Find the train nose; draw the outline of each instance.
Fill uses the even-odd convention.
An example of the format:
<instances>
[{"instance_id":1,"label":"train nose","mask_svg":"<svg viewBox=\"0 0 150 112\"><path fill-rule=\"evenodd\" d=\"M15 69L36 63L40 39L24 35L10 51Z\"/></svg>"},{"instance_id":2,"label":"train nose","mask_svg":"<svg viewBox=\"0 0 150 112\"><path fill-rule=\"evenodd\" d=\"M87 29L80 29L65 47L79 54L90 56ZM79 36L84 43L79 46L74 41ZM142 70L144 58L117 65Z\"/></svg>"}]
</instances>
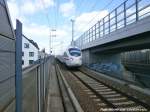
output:
<instances>
[{"instance_id":1,"label":"train nose","mask_svg":"<svg viewBox=\"0 0 150 112\"><path fill-rule=\"evenodd\" d=\"M78 64L80 64L81 63L81 59L79 58L75 58L73 61L73 63Z\"/></svg>"}]
</instances>

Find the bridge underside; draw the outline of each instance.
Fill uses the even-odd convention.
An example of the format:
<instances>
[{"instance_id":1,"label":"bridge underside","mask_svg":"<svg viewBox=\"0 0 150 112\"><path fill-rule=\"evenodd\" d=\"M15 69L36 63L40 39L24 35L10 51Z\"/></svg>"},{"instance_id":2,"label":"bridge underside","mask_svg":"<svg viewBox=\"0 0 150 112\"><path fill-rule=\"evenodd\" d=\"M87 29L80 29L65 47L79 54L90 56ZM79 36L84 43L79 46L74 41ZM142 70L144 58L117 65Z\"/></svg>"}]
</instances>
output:
<instances>
[{"instance_id":1,"label":"bridge underside","mask_svg":"<svg viewBox=\"0 0 150 112\"><path fill-rule=\"evenodd\" d=\"M150 48L150 31L142 33L141 34L135 35L129 38L119 39L121 40L116 40L116 41L101 45L91 48L90 49L92 53L117 53L122 52L135 50L146 49Z\"/></svg>"},{"instance_id":2,"label":"bridge underside","mask_svg":"<svg viewBox=\"0 0 150 112\"><path fill-rule=\"evenodd\" d=\"M132 77L133 76L129 76L125 73L125 69L124 66L121 61L121 54L122 52L131 51L135 50L146 49L150 48L150 31L149 31L136 35L132 36L129 38L125 38L108 43L107 44L99 45L95 47L90 47L92 48L82 50L83 56L83 63L88 66L98 69L102 72L113 75L117 77L129 80L133 80Z\"/></svg>"}]
</instances>

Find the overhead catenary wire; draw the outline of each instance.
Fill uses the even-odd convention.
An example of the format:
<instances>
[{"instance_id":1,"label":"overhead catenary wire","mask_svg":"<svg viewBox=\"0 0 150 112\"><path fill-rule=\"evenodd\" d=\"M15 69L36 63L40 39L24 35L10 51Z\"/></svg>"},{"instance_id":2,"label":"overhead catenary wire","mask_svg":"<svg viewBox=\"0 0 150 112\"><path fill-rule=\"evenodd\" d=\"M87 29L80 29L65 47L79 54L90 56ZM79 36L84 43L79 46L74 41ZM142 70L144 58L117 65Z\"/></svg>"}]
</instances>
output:
<instances>
[{"instance_id":1,"label":"overhead catenary wire","mask_svg":"<svg viewBox=\"0 0 150 112\"><path fill-rule=\"evenodd\" d=\"M90 2L90 8L89 6L89 2L88 4L85 4L86 0L82 0L81 4L79 5L78 9L79 13L78 11L75 15L77 15L74 17L76 17L81 14L82 11L83 13L83 9L85 9L83 5L84 4L85 5L89 7L89 10L87 11L89 12L93 10L98 4L96 3L100 0L95 0L95 2L93 2L92 6Z\"/></svg>"},{"instance_id":2,"label":"overhead catenary wire","mask_svg":"<svg viewBox=\"0 0 150 112\"><path fill-rule=\"evenodd\" d=\"M85 5L86 0L81 0L80 4L78 8L80 11L80 12L84 10L81 9L85 9L83 7L83 5ZM77 13L78 13L78 12L77 11ZM80 13L79 12L79 14L80 14ZM77 15L77 14L76 13L76 15Z\"/></svg>"},{"instance_id":3,"label":"overhead catenary wire","mask_svg":"<svg viewBox=\"0 0 150 112\"><path fill-rule=\"evenodd\" d=\"M60 1L59 0L55 0L57 1L56 4L56 30L57 28L59 17L59 9Z\"/></svg>"},{"instance_id":4,"label":"overhead catenary wire","mask_svg":"<svg viewBox=\"0 0 150 112\"><path fill-rule=\"evenodd\" d=\"M56 31L56 30L58 26L56 25L58 25L59 15L59 7L58 9L59 6L59 2L61 1L57 0L56 0L56 4L55 4L53 9L54 17L54 26L52 30L52 31ZM54 55L56 50L54 43L53 43L52 48L54 52ZM55 41L54 38L50 38L53 40L51 41ZM57 36L58 37L57 33L56 32L55 37Z\"/></svg>"},{"instance_id":5,"label":"overhead catenary wire","mask_svg":"<svg viewBox=\"0 0 150 112\"><path fill-rule=\"evenodd\" d=\"M56 0L54 6L52 8L48 8L47 10L46 5L44 1L45 0L41 0L43 6L45 10L45 14L49 25L50 31L49 29L50 35L51 37L53 34L54 29L56 32L56 30L58 26L59 14L60 16L59 12L60 0ZM50 37L50 49L53 47L52 42L52 41L55 39ZM50 14L53 15L53 19L49 17L51 16L49 16L50 12L49 14L48 11L53 13ZM53 24L49 23L53 20ZM56 38L56 34L58 36L56 33L55 36ZM60 22L59 23L60 25Z\"/></svg>"},{"instance_id":6,"label":"overhead catenary wire","mask_svg":"<svg viewBox=\"0 0 150 112\"><path fill-rule=\"evenodd\" d=\"M44 10L45 10L44 13L46 17L48 23L49 29L50 38L49 41L49 45L50 55L51 53L51 45L52 47L51 43L52 39L51 41L51 29L50 18L46 10L46 8L44 0L41 0Z\"/></svg>"},{"instance_id":7,"label":"overhead catenary wire","mask_svg":"<svg viewBox=\"0 0 150 112\"><path fill-rule=\"evenodd\" d=\"M108 4L101 9L101 10L105 10L114 0L111 0ZM97 14L87 23L89 24L99 15Z\"/></svg>"},{"instance_id":8,"label":"overhead catenary wire","mask_svg":"<svg viewBox=\"0 0 150 112\"><path fill-rule=\"evenodd\" d=\"M96 3L100 0L95 0L95 2L91 7L89 11L89 12L93 10L98 4Z\"/></svg>"},{"instance_id":9,"label":"overhead catenary wire","mask_svg":"<svg viewBox=\"0 0 150 112\"><path fill-rule=\"evenodd\" d=\"M52 37L56 37L56 33L57 21L57 8L58 10L57 5L57 0L56 3L51 10L50 9L49 7L50 12L52 10L53 17L52 21L53 19L53 26L51 30L51 47L53 50L53 52L55 52L54 45L54 39L56 39ZM54 34L54 32L55 32L55 33Z\"/></svg>"},{"instance_id":10,"label":"overhead catenary wire","mask_svg":"<svg viewBox=\"0 0 150 112\"><path fill-rule=\"evenodd\" d=\"M49 15L48 14L46 11L46 8L44 0L41 0L41 2L45 11L46 12L44 12L49 26L49 28L51 28Z\"/></svg>"},{"instance_id":11,"label":"overhead catenary wire","mask_svg":"<svg viewBox=\"0 0 150 112\"><path fill-rule=\"evenodd\" d=\"M81 0L80 8L81 7L83 10L83 5L85 5L86 0Z\"/></svg>"},{"instance_id":12,"label":"overhead catenary wire","mask_svg":"<svg viewBox=\"0 0 150 112\"><path fill-rule=\"evenodd\" d=\"M95 19L99 14L98 12L88 23L81 28L80 29L80 30L84 28L84 30L86 30L85 27L86 26L90 24L94 19L95 21ZM114 0L112 0L101 9L99 10L104 10L110 5L111 5ZM80 35L78 34L76 35L74 36L77 37Z\"/></svg>"}]
</instances>

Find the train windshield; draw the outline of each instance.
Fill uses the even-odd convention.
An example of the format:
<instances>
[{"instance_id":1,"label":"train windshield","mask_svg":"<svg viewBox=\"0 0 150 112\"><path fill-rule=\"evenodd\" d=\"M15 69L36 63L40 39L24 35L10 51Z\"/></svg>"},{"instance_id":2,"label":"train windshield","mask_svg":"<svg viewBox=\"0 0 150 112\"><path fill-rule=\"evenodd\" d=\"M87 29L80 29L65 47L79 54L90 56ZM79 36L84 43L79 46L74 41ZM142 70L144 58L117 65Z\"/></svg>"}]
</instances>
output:
<instances>
[{"instance_id":1,"label":"train windshield","mask_svg":"<svg viewBox=\"0 0 150 112\"><path fill-rule=\"evenodd\" d=\"M69 52L71 56L75 56L76 57L81 56L81 50L76 48L71 48L70 47Z\"/></svg>"}]
</instances>

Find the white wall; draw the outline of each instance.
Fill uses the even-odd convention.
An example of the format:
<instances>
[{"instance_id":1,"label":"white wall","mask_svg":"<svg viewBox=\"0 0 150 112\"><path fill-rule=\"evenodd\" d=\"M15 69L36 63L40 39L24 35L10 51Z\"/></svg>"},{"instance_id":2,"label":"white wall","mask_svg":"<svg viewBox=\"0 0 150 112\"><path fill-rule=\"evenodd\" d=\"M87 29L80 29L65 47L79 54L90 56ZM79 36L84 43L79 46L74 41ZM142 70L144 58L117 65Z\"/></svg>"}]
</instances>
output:
<instances>
[{"instance_id":1,"label":"white wall","mask_svg":"<svg viewBox=\"0 0 150 112\"><path fill-rule=\"evenodd\" d=\"M22 41L22 52L24 52L24 56L22 56L22 60L24 60L24 65L22 65L23 68L29 66L29 60L34 60L34 61L38 60L38 49L30 42L23 36ZM25 48L24 45L24 43L29 43L29 48ZM29 52L34 52L34 56L32 57L29 56Z\"/></svg>"}]
</instances>

